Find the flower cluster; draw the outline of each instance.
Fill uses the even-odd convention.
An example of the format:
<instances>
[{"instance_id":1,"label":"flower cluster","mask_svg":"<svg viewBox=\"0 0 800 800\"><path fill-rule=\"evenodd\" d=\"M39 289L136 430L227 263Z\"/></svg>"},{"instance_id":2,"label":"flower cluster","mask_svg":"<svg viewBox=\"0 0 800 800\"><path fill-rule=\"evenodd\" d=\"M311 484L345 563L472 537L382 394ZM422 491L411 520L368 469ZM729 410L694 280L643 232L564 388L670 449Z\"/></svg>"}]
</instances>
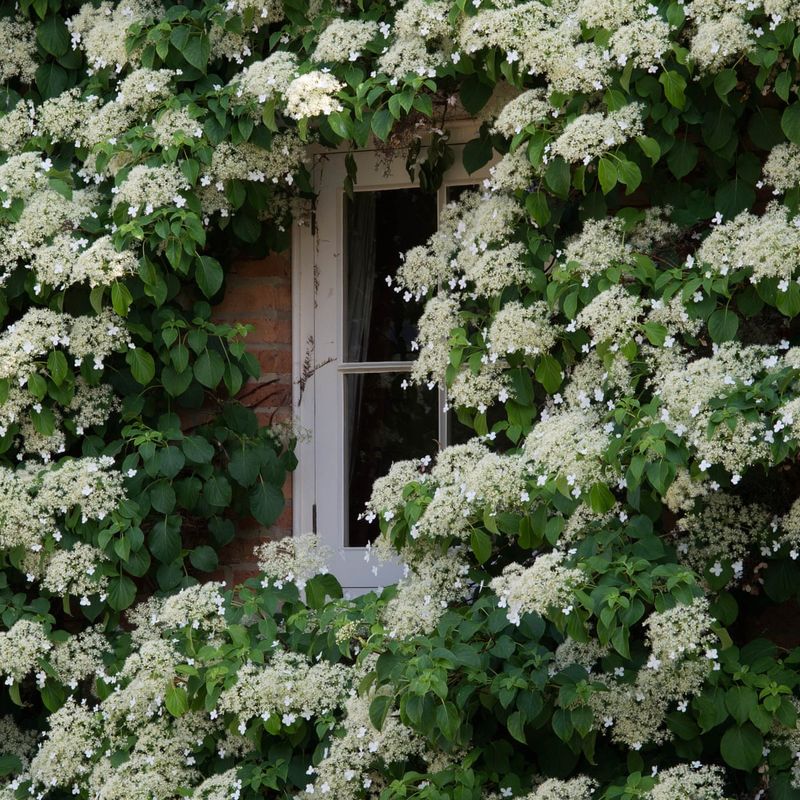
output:
<instances>
[{"instance_id":1,"label":"flower cluster","mask_svg":"<svg viewBox=\"0 0 800 800\"><path fill-rule=\"evenodd\" d=\"M524 796L521 800L591 800L597 787L596 781L580 775L579 777L563 780L552 778L545 780L531 793Z\"/></svg>"},{"instance_id":2,"label":"flower cluster","mask_svg":"<svg viewBox=\"0 0 800 800\"><path fill-rule=\"evenodd\" d=\"M632 683L623 670L622 676L601 676L600 680L606 683L606 689L592 696L591 705L595 713L597 727L609 733L612 739L636 750L646 744L666 741L670 735L664 724L666 715L674 704L684 709L689 699L700 691L708 674L720 667L717 661L719 641L711 631L712 622L706 598L698 598L688 605L678 605L666 611L653 613L645 621L650 652L645 665L636 672Z\"/></svg>"},{"instance_id":3,"label":"flower cluster","mask_svg":"<svg viewBox=\"0 0 800 800\"><path fill-rule=\"evenodd\" d=\"M118 252L110 236L103 236L95 240L89 246L86 240L67 234L59 234L50 243L40 246L33 252L31 266L37 277L37 285L46 285L60 290L85 281L92 287L109 285L135 273L138 268L139 261L135 253L130 250Z\"/></svg>"},{"instance_id":4,"label":"flower cluster","mask_svg":"<svg viewBox=\"0 0 800 800\"><path fill-rule=\"evenodd\" d=\"M340 111L344 108L336 98L336 93L343 89L343 84L330 74L319 71L311 71L296 78L286 87L286 114L297 120L311 118L320 115L329 115L336 111Z\"/></svg>"},{"instance_id":5,"label":"flower cluster","mask_svg":"<svg viewBox=\"0 0 800 800\"><path fill-rule=\"evenodd\" d=\"M709 574L718 577L726 575L730 584L741 582L745 572L745 560L752 552L758 552L763 545L777 538L774 521L766 508L754 504L746 505L734 495L720 493L709 495L701 510L688 514L678 521L678 552L684 561L702 574Z\"/></svg>"},{"instance_id":6,"label":"flower cluster","mask_svg":"<svg viewBox=\"0 0 800 800\"><path fill-rule=\"evenodd\" d=\"M499 597L499 606L507 609L508 620L515 625L520 625L522 614L534 612L547 617L555 612L570 613L564 609L570 608L574 590L585 581L583 573L580 569L566 566L567 554L556 550L550 553L539 555L531 566L527 568L517 563L512 564L504 569L502 575L492 580L491 587Z\"/></svg>"},{"instance_id":7,"label":"flower cluster","mask_svg":"<svg viewBox=\"0 0 800 800\"><path fill-rule=\"evenodd\" d=\"M337 19L332 21L323 31L317 39L316 47L312 55L313 60L317 62L329 62L354 61L358 59L364 49L378 34L379 28L378 23L371 21Z\"/></svg>"},{"instance_id":8,"label":"flower cluster","mask_svg":"<svg viewBox=\"0 0 800 800\"><path fill-rule=\"evenodd\" d=\"M259 568L264 575L264 580L280 586L284 583L293 583L302 589L309 578L321 573L327 572L327 565L331 556L328 550L314 534L306 534L267 542L258 546L254 551Z\"/></svg>"},{"instance_id":9,"label":"flower cluster","mask_svg":"<svg viewBox=\"0 0 800 800\"><path fill-rule=\"evenodd\" d=\"M112 203L112 209L121 205L126 208L129 216L135 217L143 210L146 215L152 214L156 208L164 206L180 207L186 203L180 192L188 188L186 180L176 165L165 165L158 167L151 167L144 165L136 165L128 172L114 196Z\"/></svg>"},{"instance_id":10,"label":"flower cluster","mask_svg":"<svg viewBox=\"0 0 800 800\"><path fill-rule=\"evenodd\" d=\"M647 795L647 800L680 800L689 796L698 800L728 800L728 796L725 790L724 773L720 767L692 763L692 765L681 764L658 773L658 783Z\"/></svg>"},{"instance_id":11,"label":"flower cluster","mask_svg":"<svg viewBox=\"0 0 800 800\"><path fill-rule=\"evenodd\" d=\"M158 3L148 0L126 0L117 5L105 1L95 8L92 4L84 4L77 14L67 20L67 26L71 36L73 48L82 50L86 55L91 70L97 70L110 66L120 69L130 63L136 61L136 54L129 53L126 47L126 39L127 29L136 22L142 21L158 16L161 9Z\"/></svg>"},{"instance_id":12,"label":"flower cluster","mask_svg":"<svg viewBox=\"0 0 800 800\"><path fill-rule=\"evenodd\" d=\"M0 62L0 82L5 83L9 82L12 78L17 77L24 83L28 84L33 81L38 64L35 59L36 49L33 26L25 20L17 20L11 17L0 18L0 50L3 54L3 58Z\"/></svg>"},{"instance_id":13,"label":"flower cluster","mask_svg":"<svg viewBox=\"0 0 800 800\"><path fill-rule=\"evenodd\" d=\"M462 551L454 549L444 555L426 554L414 564L406 578L399 582L396 596L387 604L384 615L384 623L389 637L405 639L411 636L430 633L451 604L463 599L467 594L469 586L467 578L469 567Z\"/></svg>"},{"instance_id":14,"label":"flower cluster","mask_svg":"<svg viewBox=\"0 0 800 800\"><path fill-rule=\"evenodd\" d=\"M219 712L232 714L240 723L240 732L244 733L247 722L254 718L266 720L273 716L278 717L283 725L289 726L299 717L306 719L331 714L344 700L350 687L350 676L346 667L322 661L313 665L299 653L278 652L273 654L268 662L262 666L254 664L246 665L239 671L236 683L221 694L217 706Z\"/></svg>"},{"instance_id":15,"label":"flower cluster","mask_svg":"<svg viewBox=\"0 0 800 800\"><path fill-rule=\"evenodd\" d=\"M743 212L730 221L717 226L703 242L697 253L698 267L725 276L735 270L747 269L754 284L768 278L779 278L779 291L786 292L800 265L800 217L793 217L786 207L776 203L770 206L763 215L756 216L748 212Z\"/></svg>"},{"instance_id":16,"label":"flower cluster","mask_svg":"<svg viewBox=\"0 0 800 800\"><path fill-rule=\"evenodd\" d=\"M289 86L296 76L298 65L296 57L292 53L277 51L262 61L256 61L243 70L231 84L237 97L244 97L259 104L263 104L278 96L285 94Z\"/></svg>"},{"instance_id":17,"label":"flower cluster","mask_svg":"<svg viewBox=\"0 0 800 800\"><path fill-rule=\"evenodd\" d=\"M549 352L556 342L558 330L551 320L550 311L546 303L540 301L527 307L517 302L512 302L504 306L493 318L487 337L487 344L492 355L502 356L520 351L526 355L541 355Z\"/></svg>"},{"instance_id":18,"label":"flower cluster","mask_svg":"<svg viewBox=\"0 0 800 800\"><path fill-rule=\"evenodd\" d=\"M52 647L44 628L41 623L28 619L20 619L12 625L8 631L0 631L0 673L5 676L6 685L18 683L38 666L39 659L45 656Z\"/></svg>"},{"instance_id":19,"label":"flower cluster","mask_svg":"<svg viewBox=\"0 0 800 800\"><path fill-rule=\"evenodd\" d=\"M0 544L4 549L21 548L31 555L29 581L37 575L48 575L53 585L85 588L97 586L97 578L90 580L102 556L93 548L82 545L56 557L55 564L48 564L44 556L53 551L62 538L65 522L59 519L79 510L78 520L84 523L90 520L102 521L108 517L125 497L122 474L112 469L114 459L104 457L67 460L44 469L32 462L17 470L3 468L0 472L0 504L2 524L0 528ZM81 570L75 574L70 573L72 567Z\"/></svg>"},{"instance_id":20,"label":"flower cluster","mask_svg":"<svg viewBox=\"0 0 800 800\"><path fill-rule=\"evenodd\" d=\"M628 140L642 134L643 130L641 119L643 111L640 104L631 104L608 114L599 113L583 114L568 123L561 134L552 144L551 154L563 157L566 161L588 163L607 152L614 149Z\"/></svg>"},{"instance_id":21,"label":"flower cluster","mask_svg":"<svg viewBox=\"0 0 800 800\"><path fill-rule=\"evenodd\" d=\"M519 95L506 103L494 121L493 129L509 138L520 133L526 128L535 126L558 112L548 103L543 91L536 89L531 89Z\"/></svg>"},{"instance_id":22,"label":"flower cluster","mask_svg":"<svg viewBox=\"0 0 800 800\"><path fill-rule=\"evenodd\" d=\"M711 357L689 361L684 357L676 357L676 361L654 379L662 404L661 419L679 436L683 437L695 450L703 473L715 464L721 464L731 475L742 475L748 466L768 457L770 443L775 439L767 421L740 419L735 426L724 424L712 424L714 412L712 401L739 386L750 386L755 378L776 355L772 350L758 346L742 346L731 343L717 347Z\"/></svg>"},{"instance_id":23,"label":"flower cluster","mask_svg":"<svg viewBox=\"0 0 800 800\"><path fill-rule=\"evenodd\" d=\"M539 476L536 481L542 486L547 480L560 476L565 479L574 497L579 497L595 483L614 483L619 479L606 461L605 454L612 440L595 411L578 409L564 409L544 418L532 429L524 444L524 456L530 463L531 471Z\"/></svg>"}]
</instances>

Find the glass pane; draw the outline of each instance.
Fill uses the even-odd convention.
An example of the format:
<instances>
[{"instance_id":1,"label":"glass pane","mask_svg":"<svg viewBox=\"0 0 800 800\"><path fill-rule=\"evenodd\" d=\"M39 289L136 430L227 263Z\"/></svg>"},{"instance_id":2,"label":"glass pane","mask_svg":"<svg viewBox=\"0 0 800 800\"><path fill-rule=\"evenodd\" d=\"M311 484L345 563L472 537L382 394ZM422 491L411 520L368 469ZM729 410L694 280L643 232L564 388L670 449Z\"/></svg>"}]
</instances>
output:
<instances>
[{"instance_id":1,"label":"glass pane","mask_svg":"<svg viewBox=\"0 0 800 800\"><path fill-rule=\"evenodd\" d=\"M422 310L420 304L406 301L386 281L387 276L393 278L400 263L400 254L417 245L423 244L436 230L437 219L436 196L415 188L380 191L356 192L352 200L347 199L346 224L346 263L345 360L352 362L410 360L414 357L410 346L416 335L416 324Z\"/></svg>"},{"instance_id":2,"label":"glass pane","mask_svg":"<svg viewBox=\"0 0 800 800\"><path fill-rule=\"evenodd\" d=\"M370 524L358 518L371 494L373 481L387 474L392 462L435 454L438 448L438 392L419 387L401 388L405 376L401 373L345 374L345 446L348 457L345 468L347 529L345 540L346 546L364 546L378 535L377 523Z\"/></svg>"},{"instance_id":3,"label":"glass pane","mask_svg":"<svg viewBox=\"0 0 800 800\"><path fill-rule=\"evenodd\" d=\"M475 184L455 185L446 186L446 203L450 203L458 200L464 193L478 191L480 190L480 185L476 183Z\"/></svg>"}]
</instances>

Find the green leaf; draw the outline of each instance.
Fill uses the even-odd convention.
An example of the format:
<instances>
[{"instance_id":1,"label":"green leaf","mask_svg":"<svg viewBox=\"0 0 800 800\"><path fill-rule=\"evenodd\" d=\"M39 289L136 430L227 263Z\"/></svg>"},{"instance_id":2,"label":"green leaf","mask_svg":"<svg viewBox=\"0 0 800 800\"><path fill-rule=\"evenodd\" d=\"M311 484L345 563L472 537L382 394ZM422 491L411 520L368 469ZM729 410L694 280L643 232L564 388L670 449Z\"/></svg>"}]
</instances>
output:
<instances>
[{"instance_id":1,"label":"green leaf","mask_svg":"<svg viewBox=\"0 0 800 800\"><path fill-rule=\"evenodd\" d=\"M157 460L158 468L161 474L170 479L175 477L183 467L185 463L185 457L182 451L174 445L170 445L161 449L158 454Z\"/></svg>"},{"instance_id":2,"label":"green leaf","mask_svg":"<svg viewBox=\"0 0 800 800\"><path fill-rule=\"evenodd\" d=\"M492 159L493 151L491 140L487 137L480 137L471 140L463 147L462 159L464 167L470 175L485 166Z\"/></svg>"},{"instance_id":3,"label":"green leaf","mask_svg":"<svg viewBox=\"0 0 800 800\"><path fill-rule=\"evenodd\" d=\"M800 101L797 101L786 108L783 113L781 119L781 128L783 132L790 141L795 144L800 144Z\"/></svg>"},{"instance_id":4,"label":"green leaf","mask_svg":"<svg viewBox=\"0 0 800 800\"><path fill-rule=\"evenodd\" d=\"M526 199L526 209L531 218L541 227L546 225L551 220L551 213L546 195L540 192L531 192Z\"/></svg>"},{"instance_id":5,"label":"green leaf","mask_svg":"<svg viewBox=\"0 0 800 800\"><path fill-rule=\"evenodd\" d=\"M549 355L545 355L540 358L535 371L535 375L537 380L549 394L553 394L557 391L561 384L563 376L560 364L555 358Z\"/></svg>"},{"instance_id":6,"label":"green leaf","mask_svg":"<svg viewBox=\"0 0 800 800\"><path fill-rule=\"evenodd\" d=\"M592 510L599 514L603 514L614 506L616 499L606 485L598 482L592 485L589 491L589 504Z\"/></svg>"},{"instance_id":7,"label":"green leaf","mask_svg":"<svg viewBox=\"0 0 800 800\"><path fill-rule=\"evenodd\" d=\"M70 79L65 69L56 63L47 62L40 65L36 72L36 84L43 99L49 99L60 94L68 88L70 84Z\"/></svg>"},{"instance_id":8,"label":"green leaf","mask_svg":"<svg viewBox=\"0 0 800 800\"><path fill-rule=\"evenodd\" d=\"M352 131L352 122L348 114L341 112L336 112L327 116L327 121L334 133L342 139L350 139Z\"/></svg>"},{"instance_id":9,"label":"green leaf","mask_svg":"<svg viewBox=\"0 0 800 800\"><path fill-rule=\"evenodd\" d=\"M173 562L181 556L182 541L179 531L179 518L168 516L155 523L148 537L148 546L153 556L161 562L167 564Z\"/></svg>"},{"instance_id":10,"label":"green leaf","mask_svg":"<svg viewBox=\"0 0 800 800\"><path fill-rule=\"evenodd\" d=\"M53 412L50 408L42 408L40 412L34 411L31 412L31 419L35 429L41 434L46 437L50 436L54 433L56 426L56 421Z\"/></svg>"},{"instance_id":11,"label":"green leaf","mask_svg":"<svg viewBox=\"0 0 800 800\"><path fill-rule=\"evenodd\" d=\"M751 713L758 707L758 697L756 692L749 687L743 686L733 686L727 690L725 698L726 706L731 715L739 725L743 725L749 718Z\"/></svg>"},{"instance_id":12,"label":"green leaf","mask_svg":"<svg viewBox=\"0 0 800 800\"><path fill-rule=\"evenodd\" d=\"M246 488L253 485L260 471L261 463L256 452L252 449L237 446L231 456L228 466L228 471L235 481Z\"/></svg>"},{"instance_id":13,"label":"green leaf","mask_svg":"<svg viewBox=\"0 0 800 800\"><path fill-rule=\"evenodd\" d=\"M210 44L208 36L204 33L190 35L184 48L181 49L182 54L188 63L202 72L205 73L210 53Z\"/></svg>"},{"instance_id":14,"label":"green leaf","mask_svg":"<svg viewBox=\"0 0 800 800\"><path fill-rule=\"evenodd\" d=\"M485 105L492 94L493 88L492 83L482 80L480 73L475 72L464 80L461 84L459 91L461 102L467 112L471 115L476 115Z\"/></svg>"},{"instance_id":15,"label":"green leaf","mask_svg":"<svg viewBox=\"0 0 800 800\"><path fill-rule=\"evenodd\" d=\"M193 368L194 374L199 383L207 388L212 389L216 388L219 384L223 377L225 364L220 354L212 350L205 350L198 358L194 364Z\"/></svg>"},{"instance_id":16,"label":"green leaf","mask_svg":"<svg viewBox=\"0 0 800 800\"><path fill-rule=\"evenodd\" d=\"M777 291L776 298L776 308L784 315L790 317L797 316L800 311L800 287L792 280L786 292Z\"/></svg>"},{"instance_id":17,"label":"green leaf","mask_svg":"<svg viewBox=\"0 0 800 800\"><path fill-rule=\"evenodd\" d=\"M189 361L189 349L181 342L177 342L174 347L170 350L170 358L174 367L177 372L181 373L187 368Z\"/></svg>"},{"instance_id":18,"label":"green leaf","mask_svg":"<svg viewBox=\"0 0 800 800\"><path fill-rule=\"evenodd\" d=\"M284 508L284 498L280 489L269 483L261 481L250 490L249 497L249 507L253 516L260 524L268 526L273 524Z\"/></svg>"},{"instance_id":19,"label":"green leaf","mask_svg":"<svg viewBox=\"0 0 800 800\"><path fill-rule=\"evenodd\" d=\"M206 439L202 436L198 435L192 435L186 437L181 444L184 453L189 460L195 463L200 464L209 463L213 458L215 451L214 446Z\"/></svg>"},{"instance_id":20,"label":"green leaf","mask_svg":"<svg viewBox=\"0 0 800 800\"><path fill-rule=\"evenodd\" d=\"M728 103L727 96L737 84L738 80L735 70L731 69L725 69L715 75L714 84L714 88L717 94L727 106Z\"/></svg>"},{"instance_id":21,"label":"green leaf","mask_svg":"<svg viewBox=\"0 0 800 800\"><path fill-rule=\"evenodd\" d=\"M492 551L492 538L484 532L478 529L473 529L471 535L471 547L474 554L479 563L483 564L491 557Z\"/></svg>"},{"instance_id":22,"label":"green leaf","mask_svg":"<svg viewBox=\"0 0 800 800\"><path fill-rule=\"evenodd\" d=\"M666 339L666 336L668 332L666 327L659 323L647 322L642 324L642 328L649 342L656 347L661 347Z\"/></svg>"},{"instance_id":23,"label":"green leaf","mask_svg":"<svg viewBox=\"0 0 800 800\"><path fill-rule=\"evenodd\" d=\"M37 400L43 400L47 392L47 381L37 373L32 373L28 376L27 383L28 390Z\"/></svg>"},{"instance_id":24,"label":"green leaf","mask_svg":"<svg viewBox=\"0 0 800 800\"><path fill-rule=\"evenodd\" d=\"M65 55L68 52L70 44L70 35L63 18L61 14L56 13L49 16L37 27L36 37L38 42L47 53L58 58Z\"/></svg>"},{"instance_id":25,"label":"green leaf","mask_svg":"<svg viewBox=\"0 0 800 800\"><path fill-rule=\"evenodd\" d=\"M564 198L568 195L571 181L571 174L569 166L562 157L558 156L550 160L545 173L545 181L548 187L558 196Z\"/></svg>"},{"instance_id":26,"label":"green leaf","mask_svg":"<svg viewBox=\"0 0 800 800\"><path fill-rule=\"evenodd\" d=\"M170 366L163 368L161 375L162 384L169 395L175 397L179 396L185 392L193 380L193 375L191 371L177 372Z\"/></svg>"},{"instance_id":27,"label":"green leaf","mask_svg":"<svg viewBox=\"0 0 800 800\"><path fill-rule=\"evenodd\" d=\"M725 219L731 219L741 212L750 208L756 200L756 194L752 186L747 182L737 177L724 183L716 190L714 200L714 208L722 214Z\"/></svg>"},{"instance_id":28,"label":"green leaf","mask_svg":"<svg viewBox=\"0 0 800 800\"><path fill-rule=\"evenodd\" d=\"M737 314L729 308L721 308L713 312L709 318L708 323L709 334L714 342L719 343L725 342L733 340L738 330L739 322Z\"/></svg>"},{"instance_id":29,"label":"green leaf","mask_svg":"<svg viewBox=\"0 0 800 800\"><path fill-rule=\"evenodd\" d=\"M176 501L176 495L170 483L166 480L162 480L153 485L150 491L150 500L153 507L156 511L163 514L170 514L174 509ZM122 560L126 561L129 556L125 556Z\"/></svg>"},{"instance_id":30,"label":"green leaf","mask_svg":"<svg viewBox=\"0 0 800 800\"><path fill-rule=\"evenodd\" d=\"M181 171L191 185L195 184L199 176L200 168L199 162L193 158L188 158L181 161L180 166Z\"/></svg>"},{"instance_id":31,"label":"green leaf","mask_svg":"<svg viewBox=\"0 0 800 800\"><path fill-rule=\"evenodd\" d=\"M438 707L436 713L436 723L443 735L451 741L455 739L460 726L460 715L454 703L447 701Z\"/></svg>"},{"instance_id":32,"label":"green leaf","mask_svg":"<svg viewBox=\"0 0 800 800\"><path fill-rule=\"evenodd\" d=\"M123 317L127 316L128 311L133 301L132 296L126 285L116 280L111 286L111 293L112 307L117 314Z\"/></svg>"},{"instance_id":33,"label":"green leaf","mask_svg":"<svg viewBox=\"0 0 800 800\"><path fill-rule=\"evenodd\" d=\"M634 192L639 186L642 180L642 174L640 168L635 162L626 160L620 160L617 165L618 180L625 185L627 189L626 194Z\"/></svg>"},{"instance_id":34,"label":"green leaf","mask_svg":"<svg viewBox=\"0 0 800 800\"><path fill-rule=\"evenodd\" d=\"M665 71L660 74L659 81L664 88L665 96L670 104L679 109L684 109L686 102L685 91L687 84L685 78L675 71Z\"/></svg>"},{"instance_id":35,"label":"green leaf","mask_svg":"<svg viewBox=\"0 0 800 800\"><path fill-rule=\"evenodd\" d=\"M69 373L69 367L65 356L63 352L58 350L54 350L49 354L47 362L48 370L53 381L58 386L60 386Z\"/></svg>"},{"instance_id":36,"label":"green leaf","mask_svg":"<svg viewBox=\"0 0 800 800\"><path fill-rule=\"evenodd\" d=\"M148 384L153 378L155 374L155 366L153 358L151 354L141 348L129 349L126 355L126 361L130 368L132 376L139 384L144 385Z\"/></svg>"},{"instance_id":37,"label":"green leaf","mask_svg":"<svg viewBox=\"0 0 800 800\"><path fill-rule=\"evenodd\" d=\"M513 738L522 743L527 744L525 733L525 717L520 711L516 711L509 715L506 725Z\"/></svg>"},{"instance_id":38,"label":"green leaf","mask_svg":"<svg viewBox=\"0 0 800 800\"><path fill-rule=\"evenodd\" d=\"M657 140L648 136L637 136L637 142L640 148L643 152L650 160L652 164L655 164L659 159L661 155L661 149Z\"/></svg>"},{"instance_id":39,"label":"green leaf","mask_svg":"<svg viewBox=\"0 0 800 800\"><path fill-rule=\"evenodd\" d=\"M370 704L369 711L369 717L372 724L377 731L381 730L393 702L393 697L389 695L381 694L375 696Z\"/></svg>"},{"instance_id":40,"label":"green leaf","mask_svg":"<svg viewBox=\"0 0 800 800\"><path fill-rule=\"evenodd\" d=\"M198 258L195 275L196 281L198 286L206 297L210 298L218 292L222 284L224 275L223 270L220 264L216 259L203 255Z\"/></svg>"},{"instance_id":41,"label":"green leaf","mask_svg":"<svg viewBox=\"0 0 800 800\"><path fill-rule=\"evenodd\" d=\"M184 577L184 573L181 562L176 563L161 564L156 571L156 576L158 583L159 589L166 592L175 589Z\"/></svg>"},{"instance_id":42,"label":"green leaf","mask_svg":"<svg viewBox=\"0 0 800 800\"><path fill-rule=\"evenodd\" d=\"M758 766L763 757L763 737L752 724L748 723L743 725L728 728L722 737L720 745L720 751L726 763L735 769L751 772Z\"/></svg>"},{"instance_id":43,"label":"green leaf","mask_svg":"<svg viewBox=\"0 0 800 800\"><path fill-rule=\"evenodd\" d=\"M601 158L598 167L598 176L601 187L604 194L608 194L616 185L618 181L618 173L615 165L609 158Z\"/></svg>"},{"instance_id":44,"label":"green leaf","mask_svg":"<svg viewBox=\"0 0 800 800\"><path fill-rule=\"evenodd\" d=\"M165 705L170 714L176 718L181 716L189 710L189 706L188 697L186 691L182 686L172 685L166 691L164 699Z\"/></svg>"},{"instance_id":45,"label":"green leaf","mask_svg":"<svg viewBox=\"0 0 800 800\"><path fill-rule=\"evenodd\" d=\"M382 141L386 141L390 133L394 123L394 119L388 109L384 108L377 111L373 114L371 121L371 128L375 135Z\"/></svg>"},{"instance_id":46,"label":"green leaf","mask_svg":"<svg viewBox=\"0 0 800 800\"><path fill-rule=\"evenodd\" d=\"M660 460L649 463L646 470L647 476L652 486L662 495L666 492L674 479L676 470L673 464L665 460Z\"/></svg>"},{"instance_id":47,"label":"green leaf","mask_svg":"<svg viewBox=\"0 0 800 800\"><path fill-rule=\"evenodd\" d=\"M0 777L5 777L17 772L21 772L23 768L22 763L19 757L15 755L5 755L0 755Z\"/></svg>"},{"instance_id":48,"label":"green leaf","mask_svg":"<svg viewBox=\"0 0 800 800\"><path fill-rule=\"evenodd\" d=\"M342 589L337 579L331 574L316 575L307 582L305 589L305 594L306 602L310 608L318 610L323 608L328 597L338 599L342 597Z\"/></svg>"},{"instance_id":49,"label":"green leaf","mask_svg":"<svg viewBox=\"0 0 800 800\"><path fill-rule=\"evenodd\" d=\"M671 172L679 180L687 175L693 170L697 163L699 155L699 150L696 145L686 140L678 140L669 152L667 156L667 163Z\"/></svg>"},{"instance_id":50,"label":"green leaf","mask_svg":"<svg viewBox=\"0 0 800 800\"><path fill-rule=\"evenodd\" d=\"M112 610L119 611L123 610L132 604L136 595L136 587L133 581L126 576L114 576L109 580L108 589L108 603Z\"/></svg>"},{"instance_id":51,"label":"green leaf","mask_svg":"<svg viewBox=\"0 0 800 800\"><path fill-rule=\"evenodd\" d=\"M226 507L230 504L232 496L232 489L227 479L221 475L214 475L206 481L203 490L203 495L209 504L217 508L222 508Z\"/></svg>"},{"instance_id":52,"label":"green leaf","mask_svg":"<svg viewBox=\"0 0 800 800\"><path fill-rule=\"evenodd\" d=\"M189 559L191 563L195 568L204 572L212 572L217 568L219 561L217 553L213 548L207 545L203 545L195 548L189 553Z\"/></svg>"}]
</instances>

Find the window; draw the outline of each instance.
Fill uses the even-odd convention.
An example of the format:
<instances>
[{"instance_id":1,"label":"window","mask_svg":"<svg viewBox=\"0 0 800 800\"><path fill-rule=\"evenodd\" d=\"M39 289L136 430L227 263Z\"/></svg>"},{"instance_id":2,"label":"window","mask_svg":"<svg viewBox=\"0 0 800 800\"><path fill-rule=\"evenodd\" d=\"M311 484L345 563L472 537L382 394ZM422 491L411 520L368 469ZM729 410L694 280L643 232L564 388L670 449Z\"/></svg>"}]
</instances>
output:
<instances>
[{"instance_id":1,"label":"window","mask_svg":"<svg viewBox=\"0 0 800 800\"><path fill-rule=\"evenodd\" d=\"M335 553L331 569L348 592L355 593L396 581L401 575L397 564L381 565L365 560L367 543L377 534L377 527L359 518L375 479L385 474L394 461L431 454L455 438L466 438L453 415L446 413L442 391L405 385L404 375L410 371L415 355L412 348L422 304L407 302L390 281L400 263L400 254L427 240L436 229L439 210L466 188L476 187L486 174L468 175L461 165L460 145L456 144L456 162L437 194L426 193L410 182L402 156L393 160L387 172L374 151L356 153L357 183L352 199L342 191L346 174L345 153L329 153L320 158L314 177L318 196L314 228L297 225L294 232L294 317L295 405L302 438L298 450L299 465L294 488L294 529L298 533L313 529ZM475 134L472 126L459 141Z\"/></svg>"}]
</instances>

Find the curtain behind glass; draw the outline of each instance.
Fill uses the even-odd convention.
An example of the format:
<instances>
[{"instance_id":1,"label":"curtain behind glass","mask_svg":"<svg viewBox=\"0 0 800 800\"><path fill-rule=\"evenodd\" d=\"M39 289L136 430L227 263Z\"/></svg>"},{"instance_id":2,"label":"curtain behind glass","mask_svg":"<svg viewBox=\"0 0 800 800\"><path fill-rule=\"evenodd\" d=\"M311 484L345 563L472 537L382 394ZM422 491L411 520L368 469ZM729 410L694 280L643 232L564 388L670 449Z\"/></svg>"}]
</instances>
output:
<instances>
[{"instance_id":1,"label":"curtain behind glass","mask_svg":"<svg viewBox=\"0 0 800 800\"><path fill-rule=\"evenodd\" d=\"M345 329L345 357L347 361L354 362L367 360L376 266L376 216L377 192L358 192L351 200L347 200L347 225L345 258L346 282ZM348 383L345 395L345 407L348 438L348 487L352 477L354 466L352 455L358 431L363 385L363 375L354 375Z\"/></svg>"}]
</instances>

